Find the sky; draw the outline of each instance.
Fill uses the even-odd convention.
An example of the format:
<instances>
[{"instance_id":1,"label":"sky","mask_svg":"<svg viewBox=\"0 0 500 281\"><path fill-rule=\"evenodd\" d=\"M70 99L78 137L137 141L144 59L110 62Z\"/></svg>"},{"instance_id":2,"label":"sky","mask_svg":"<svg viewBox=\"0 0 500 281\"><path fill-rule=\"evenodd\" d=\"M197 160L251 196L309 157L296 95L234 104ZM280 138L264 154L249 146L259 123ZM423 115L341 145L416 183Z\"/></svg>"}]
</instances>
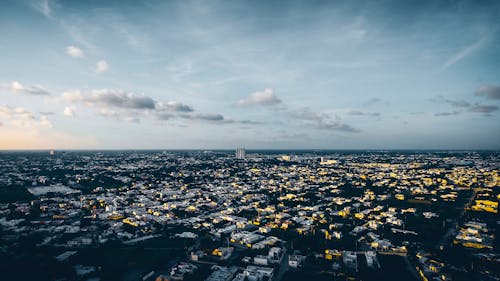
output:
<instances>
[{"instance_id":1,"label":"sky","mask_svg":"<svg viewBox=\"0 0 500 281\"><path fill-rule=\"evenodd\" d=\"M0 149L233 149L237 147L258 149L500 149L500 1L171 1L68 1L58 0L22 1L6 0L0 10Z\"/></svg>"}]
</instances>

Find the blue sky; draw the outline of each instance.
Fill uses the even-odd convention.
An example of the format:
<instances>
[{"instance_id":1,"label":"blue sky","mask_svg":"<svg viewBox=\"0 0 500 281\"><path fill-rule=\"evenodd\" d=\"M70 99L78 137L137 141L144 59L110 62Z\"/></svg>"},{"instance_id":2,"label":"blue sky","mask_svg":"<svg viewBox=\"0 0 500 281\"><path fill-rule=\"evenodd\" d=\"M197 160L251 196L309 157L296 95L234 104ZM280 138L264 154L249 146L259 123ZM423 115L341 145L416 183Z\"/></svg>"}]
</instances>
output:
<instances>
[{"instance_id":1,"label":"blue sky","mask_svg":"<svg viewBox=\"0 0 500 281\"><path fill-rule=\"evenodd\" d=\"M93 148L116 149L250 148L279 149L309 148L320 149L500 149L500 1L126 1L47 1L5 1L0 11L0 149Z\"/></svg>"}]
</instances>

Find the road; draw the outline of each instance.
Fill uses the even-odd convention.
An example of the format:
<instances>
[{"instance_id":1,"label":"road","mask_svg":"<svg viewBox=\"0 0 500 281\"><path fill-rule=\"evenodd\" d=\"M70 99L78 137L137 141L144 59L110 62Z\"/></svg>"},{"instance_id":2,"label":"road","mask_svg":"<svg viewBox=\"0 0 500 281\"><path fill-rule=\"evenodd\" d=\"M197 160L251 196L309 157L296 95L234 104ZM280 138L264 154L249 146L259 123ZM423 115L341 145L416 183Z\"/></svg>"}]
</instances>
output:
<instances>
[{"instance_id":1,"label":"road","mask_svg":"<svg viewBox=\"0 0 500 281\"><path fill-rule=\"evenodd\" d=\"M288 261L289 259L287 252L287 251L286 247L283 252L283 257L281 262L279 268L278 272L274 275L273 280L274 281L281 281L283 277L283 276L288 269L289 265Z\"/></svg>"},{"instance_id":2,"label":"road","mask_svg":"<svg viewBox=\"0 0 500 281\"><path fill-rule=\"evenodd\" d=\"M436 250L441 248L441 246L446 247L448 246L451 239L450 238L454 237L457 231L458 227L458 222L465 214L468 206L470 206L475 198L476 198L476 192L474 191L473 193L466 204L465 203L462 210L460 213L452 224L449 229L446 233L439 241L436 246Z\"/></svg>"}]
</instances>

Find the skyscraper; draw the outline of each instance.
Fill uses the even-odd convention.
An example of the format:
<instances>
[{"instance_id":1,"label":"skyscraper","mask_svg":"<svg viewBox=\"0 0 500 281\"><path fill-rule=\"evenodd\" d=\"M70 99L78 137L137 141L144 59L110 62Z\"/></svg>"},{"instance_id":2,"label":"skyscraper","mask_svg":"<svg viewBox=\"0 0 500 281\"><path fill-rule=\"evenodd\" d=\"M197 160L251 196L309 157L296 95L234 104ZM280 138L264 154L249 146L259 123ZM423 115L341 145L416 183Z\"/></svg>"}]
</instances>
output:
<instances>
[{"instance_id":1,"label":"skyscraper","mask_svg":"<svg viewBox=\"0 0 500 281\"><path fill-rule=\"evenodd\" d=\"M245 157L245 149L243 148L238 148L237 147L236 152L235 154L237 159L244 159Z\"/></svg>"}]
</instances>

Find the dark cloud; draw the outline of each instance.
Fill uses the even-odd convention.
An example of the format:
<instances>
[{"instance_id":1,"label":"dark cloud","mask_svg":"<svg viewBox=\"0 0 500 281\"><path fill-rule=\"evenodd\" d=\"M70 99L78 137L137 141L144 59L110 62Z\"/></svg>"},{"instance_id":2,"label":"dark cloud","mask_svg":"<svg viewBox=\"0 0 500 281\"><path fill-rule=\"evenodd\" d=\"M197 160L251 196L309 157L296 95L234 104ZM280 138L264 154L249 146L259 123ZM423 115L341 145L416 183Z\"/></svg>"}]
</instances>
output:
<instances>
[{"instance_id":1,"label":"dark cloud","mask_svg":"<svg viewBox=\"0 0 500 281\"><path fill-rule=\"evenodd\" d=\"M434 116L453 116L458 115L462 112L460 111L454 111L450 112L439 112L434 114Z\"/></svg>"},{"instance_id":2,"label":"dark cloud","mask_svg":"<svg viewBox=\"0 0 500 281\"><path fill-rule=\"evenodd\" d=\"M461 108L469 107L470 105L470 103L466 101L462 100L446 100L447 103L454 107L463 107Z\"/></svg>"},{"instance_id":3,"label":"dark cloud","mask_svg":"<svg viewBox=\"0 0 500 281\"><path fill-rule=\"evenodd\" d=\"M174 110L178 112L190 112L194 111L193 108L187 105L181 104L175 104L174 106Z\"/></svg>"},{"instance_id":4,"label":"dark cloud","mask_svg":"<svg viewBox=\"0 0 500 281\"><path fill-rule=\"evenodd\" d=\"M366 116L379 117L381 114L377 112L365 112L354 110L352 110L347 113L348 115L359 116Z\"/></svg>"},{"instance_id":5,"label":"dark cloud","mask_svg":"<svg viewBox=\"0 0 500 281\"><path fill-rule=\"evenodd\" d=\"M431 99L432 102L442 102L450 105L454 107L463 108L471 107L469 106L472 105L468 102L464 100L455 100L447 98L446 98L443 96L439 96L435 99Z\"/></svg>"},{"instance_id":6,"label":"dark cloud","mask_svg":"<svg viewBox=\"0 0 500 281\"><path fill-rule=\"evenodd\" d=\"M500 86L488 86L484 85L486 86L481 86L475 93L476 96L483 96L489 99L498 100L500 100Z\"/></svg>"},{"instance_id":7,"label":"dark cloud","mask_svg":"<svg viewBox=\"0 0 500 281\"><path fill-rule=\"evenodd\" d=\"M378 98L372 98L362 103L363 106L368 106L376 104L382 102L382 99Z\"/></svg>"},{"instance_id":8,"label":"dark cloud","mask_svg":"<svg viewBox=\"0 0 500 281\"><path fill-rule=\"evenodd\" d=\"M16 81L13 81L8 88L12 91L18 93L24 93L22 94L41 96L50 94L47 90L40 86L36 86L26 87L20 83Z\"/></svg>"},{"instance_id":9,"label":"dark cloud","mask_svg":"<svg viewBox=\"0 0 500 281\"><path fill-rule=\"evenodd\" d=\"M295 119L303 120L308 121L312 121L312 124L316 129L331 130L349 132L360 132L356 129L347 124L341 122L340 118L338 117L333 118L329 115L325 113L314 111L307 107L303 107L298 109L288 111L289 116Z\"/></svg>"},{"instance_id":10,"label":"dark cloud","mask_svg":"<svg viewBox=\"0 0 500 281\"><path fill-rule=\"evenodd\" d=\"M498 110L499 107L495 105L488 105L475 104L468 109L472 112L485 113L490 113Z\"/></svg>"},{"instance_id":11,"label":"dark cloud","mask_svg":"<svg viewBox=\"0 0 500 281\"><path fill-rule=\"evenodd\" d=\"M156 109L159 111L182 112L186 113L188 112L192 112L195 110L190 106L179 102L173 101L165 103L160 102L158 103L157 104Z\"/></svg>"},{"instance_id":12,"label":"dark cloud","mask_svg":"<svg viewBox=\"0 0 500 281\"><path fill-rule=\"evenodd\" d=\"M330 117L326 114L320 112L314 111L307 107L302 107L297 109L291 110L289 111L289 115L293 118L297 119L315 121L319 121Z\"/></svg>"},{"instance_id":13,"label":"dark cloud","mask_svg":"<svg viewBox=\"0 0 500 281\"><path fill-rule=\"evenodd\" d=\"M349 132L358 132L360 131L344 123L339 122L339 121L334 120L332 121L323 121L317 124L317 127L320 129L331 130Z\"/></svg>"},{"instance_id":14,"label":"dark cloud","mask_svg":"<svg viewBox=\"0 0 500 281\"><path fill-rule=\"evenodd\" d=\"M222 114L214 113L183 113L177 114L162 112L157 114L157 118L160 120L168 120L172 119L179 118L186 120L190 120L210 122L210 123L223 125L224 124L231 124L254 125L260 125L265 123L249 120L240 120L226 119Z\"/></svg>"},{"instance_id":15,"label":"dark cloud","mask_svg":"<svg viewBox=\"0 0 500 281\"><path fill-rule=\"evenodd\" d=\"M148 96L131 93L127 93L122 91L103 89L101 90L96 90L92 91L90 96L83 97L83 102L94 104L98 104L107 107L125 108L132 109L138 109L142 110L155 109L155 100Z\"/></svg>"},{"instance_id":16,"label":"dark cloud","mask_svg":"<svg viewBox=\"0 0 500 281\"><path fill-rule=\"evenodd\" d=\"M224 116L220 114L196 114L192 116L194 117L194 119L198 120L213 121L217 122L224 121Z\"/></svg>"},{"instance_id":17,"label":"dark cloud","mask_svg":"<svg viewBox=\"0 0 500 281\"><path fill-rule=\"evenodd\" d=\"M188 120L196 120L210 122L216 124L234 124L254 125L263 123L247 120L238 120L226 119L222 114L214 113L202 113L196 112L191 106L175 101L165 102L157 101L150 97L140 94L130 93L119 90L100 89L102 90L92 90L89 94L83 94L79 91L69 91L63 94L62 99L68 102L80 102L88 106L96 107L100 109L100 115L107 118L138 123L140 121L139 117L152 116L159 120L183 119Z\"/></svg>"},{"instance_id":18,"label":"dark cloud","mask_svg":"<svg viewBox=\"0 0 500 281\"><path fill-rule=\"evenodd\" d=\"M195 120L212 121L219 122L224 121L224 116L220 114L213 114L198 113L194 114L182 114L178 115L180 118L190 120Z\"/></svg>"},{"instance_id":19,"label":"dark cloud","mask_svg":"<svg viewBox=\"0 0 500 281\"><path fill-rule=\"evenodd\" d=\"M168 120L174 118L175 116L174 114L166 112L159 112L161 113L157 113L156 117L160 120Z\"/></svg>"},{"instance_id":20,"label":"dark cloud","mask_svg":"<svg viewBox=\"0 0 500 281\"><path fill-rule=\"evenodd\" d=\"M255 121L249 120L234 120L236 121L230 120L233 121L235 123L237 123L247 125L261 125L265 123L262 122Z\"/></svg>"},{"instance_id":21,"label":"dark cloud","mask_svg":"<svg viewBox=\"0 0 500 281\"><path fill-rule=\"evenodd\" d=\"M454 100L446 98L442 96L439 96L438 99L434 99L430 101L437 102L443 102L448 104L456 108L461 108L465 109L470 112L483 113L490 113L496 111L499 107L495 105L485 105L477 103L473 104L464 100ZM446 112L436 113L435 116L444 116L457 115L462 112L458 110L455 110L451 112Z\"/></svg>"},{"instance_id":22,"label":"dark cloud","mask_svg":"<svg viewBox=\"0 0 500 281\"><path fill-rule=\"evenodd\" d=\"M39 112L40 115L47 115L45 116L53 115L56 113L54 112Z\"/></svg>"}]
</instances>

